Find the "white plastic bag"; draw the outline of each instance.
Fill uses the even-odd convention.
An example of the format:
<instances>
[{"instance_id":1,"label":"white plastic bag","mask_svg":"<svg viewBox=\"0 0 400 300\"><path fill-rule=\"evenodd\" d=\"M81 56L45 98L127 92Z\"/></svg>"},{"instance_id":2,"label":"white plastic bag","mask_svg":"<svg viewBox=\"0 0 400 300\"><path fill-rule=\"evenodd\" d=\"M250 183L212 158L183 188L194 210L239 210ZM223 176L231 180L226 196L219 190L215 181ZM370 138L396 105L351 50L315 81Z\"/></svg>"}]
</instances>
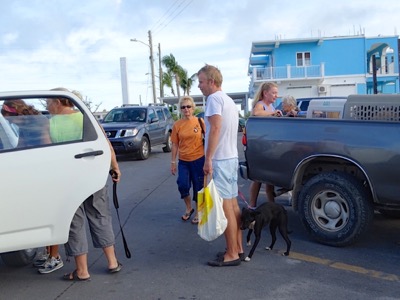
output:
<instances>
[{"instance_id":1,"label":"white plastic bag","mask_svg":"<svg viewBox=\"0 0 400 300\"><path fill-rule=\"evenodd\" d=\"M212 178L208 185L198 192L197 202L198 208L198 216L199 220L198 227L198 233L201 238L207 241L211 241L223 234L227 226L227 220L224 213L223 208L223 199L220 197Z\"/></svg>"}]
</instances>

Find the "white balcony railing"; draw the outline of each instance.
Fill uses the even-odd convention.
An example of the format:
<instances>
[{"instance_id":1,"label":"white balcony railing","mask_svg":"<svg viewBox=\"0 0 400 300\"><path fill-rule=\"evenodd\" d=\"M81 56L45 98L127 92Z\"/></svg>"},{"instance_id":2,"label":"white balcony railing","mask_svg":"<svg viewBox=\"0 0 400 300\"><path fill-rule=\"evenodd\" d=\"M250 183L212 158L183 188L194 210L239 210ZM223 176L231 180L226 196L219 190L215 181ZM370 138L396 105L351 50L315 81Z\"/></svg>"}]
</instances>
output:
<instances>
[{"instance_id":1,"label":"white balcony railing","mask_svg":"<svg viewBox=\"0 0 400 300\"><path fill-rule=\"evenodd\" d=\"M324 65L323 63L320 65L315 65L300 67L288 65L285 67L277 67L253 68L253 81L260 80L275 80L296 79L319 78L324 77Z\"/></svg>"}]
</instances>

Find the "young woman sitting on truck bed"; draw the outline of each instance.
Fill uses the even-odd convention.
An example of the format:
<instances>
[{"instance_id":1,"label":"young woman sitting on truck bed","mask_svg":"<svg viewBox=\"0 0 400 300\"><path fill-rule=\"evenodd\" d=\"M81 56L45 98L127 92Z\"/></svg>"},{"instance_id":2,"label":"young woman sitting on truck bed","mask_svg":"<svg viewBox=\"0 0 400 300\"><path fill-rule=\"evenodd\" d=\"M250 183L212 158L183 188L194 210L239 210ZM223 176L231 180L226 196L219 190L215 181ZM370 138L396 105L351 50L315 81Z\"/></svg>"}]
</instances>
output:
<instances>
[{"instance_id":1,"label":"young woman sitting on truck bed","mask_svg":"<svg viewBox=\"0 0 400 300\"><path fill-rule=\"evenodd\" d=\"M252 115L257 116L280 116L295 117L300 110L298 108L296 99L292 96L288 95L282 98L282 104L283 112L279 110L275 110L274 106L272 105L275 101L277 97L278 93L278 86L274 83L269 82L261 85L255 96L254 100L253 105ZM261 187L261 183L253 181L250 186L250 200L249 205L256 208L258 195ZM266 184L266 193L267 201L274 202L276 197L274 185ZM280 194L284 192L283 189Z\"/></svg>"},{"instance_id":2,"label":"young woman sitting on truck bed","mask_svg":"<svg viewBox=\"0 0 400 300\"><path fill-rule=\"evenodd\" d=\"M275 110L275 107L273 106L278 96L278 87L275 83L269 82L264 82L259 88L255 95L252 105L252 110L251 114L254 116L283 116L282 112L279 110ZM249 205L252 207L256 207L257 203L257 199L261 186L261 182L257 182L253 181L250 186L250 200ZM266 194L268 202L274 202L275 198L274 191L274 186L266 183Z\"/></svg>"},{"instance_id":3,"label":"young woman sitting on truck bed","mask_svg":"<svg viewBox=\"0 0 400 300\"><path fill-rule=\"evenodd\" d=\"M282 111L275 109L274 104L278 96L278 87L275 83L269 82L264 82L259 88L255 95L252 105L252 116L283 116Z\"/></svg>"}]
</instances>

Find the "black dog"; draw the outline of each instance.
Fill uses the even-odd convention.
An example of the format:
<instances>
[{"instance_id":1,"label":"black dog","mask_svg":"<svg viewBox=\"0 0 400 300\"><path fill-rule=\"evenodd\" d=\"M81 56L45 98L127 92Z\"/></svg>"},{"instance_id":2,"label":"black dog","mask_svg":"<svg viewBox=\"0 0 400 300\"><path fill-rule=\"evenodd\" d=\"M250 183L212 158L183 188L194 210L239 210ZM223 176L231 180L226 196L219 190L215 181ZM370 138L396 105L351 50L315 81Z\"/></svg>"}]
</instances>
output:
<instances>
[{"instance_id":1,"label":"black dog","mask_svg":"<svg viewBox=\"0 0 400 300\"><path fill-rule=\"evenodd\" d=\"M241 221L240 229L242 230L249 229L247 236L247 245L251 245L250 238L253 231L256 238L253 246L249 254L245 260L250 261L259 242L261 237L261 232L263 228L269 224L270 231L272 238L271 246L265 248L268 250L272 250L276 240L276 229L278 228L281 235L287 243L287 249L283 255L288 257L291 245L291 242L288 236L288 219L286 210L282 205L275 203L268 202L262 204L258 207L256 209L242 208ZM254 226L251 226L253 222Z\"/></svg>"}]
</instances>

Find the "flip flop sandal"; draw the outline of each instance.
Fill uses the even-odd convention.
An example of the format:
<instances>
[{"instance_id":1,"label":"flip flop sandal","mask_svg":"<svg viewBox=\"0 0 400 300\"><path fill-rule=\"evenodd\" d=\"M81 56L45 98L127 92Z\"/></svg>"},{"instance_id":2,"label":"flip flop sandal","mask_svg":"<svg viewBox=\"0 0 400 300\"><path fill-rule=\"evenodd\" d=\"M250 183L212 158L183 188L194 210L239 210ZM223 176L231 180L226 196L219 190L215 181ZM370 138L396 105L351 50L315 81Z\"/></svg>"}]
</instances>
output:
<instances>
[{"instance_id":1,"label":"flip flop sandal","mask_svg":"<svg viewBox=\"0 0 400 300\"><path fill-rule=\"evenodd\" d=\"M189 220L191 216L194 212L194 209L193 209L188 213L186 213L181 217L183 221L185 221Z\"/></svg>"},{"instance_id":2,"label":"flip flop sandal","mask_svg":"<svg viewBox=\"0 0 400 300\"><path fill-rule=\"evenodd\" d=\"M88 278L81 278L77 275L77 271L75 269L72 273L68 273L63 275L63 280L70 281L82 281L80 282L90 281L91 279L90 275Z\"/></svg>"},{"instance_id":3,"label":"flip flop sandal","mask_svg":"<svg viewBox=\"0 0 400 300\"><path fill-rule=\"evenodd\" d=\"M198 217L194 217L191 221L192 224L198 224L199 222L199 221Z\"/></svg>"},{"instance_id":4,"label":"flip flop sandal","mask_svg":"<svg viewBox=\"0 0 400 300\"><path fill-rule=\"evenodd\" d=\"M112 273L116 273L120 271L122 269L122 265L119 261L117 267L109 269L108 268L108 272L112 274Z\"/></svg>"}]
</instances>

